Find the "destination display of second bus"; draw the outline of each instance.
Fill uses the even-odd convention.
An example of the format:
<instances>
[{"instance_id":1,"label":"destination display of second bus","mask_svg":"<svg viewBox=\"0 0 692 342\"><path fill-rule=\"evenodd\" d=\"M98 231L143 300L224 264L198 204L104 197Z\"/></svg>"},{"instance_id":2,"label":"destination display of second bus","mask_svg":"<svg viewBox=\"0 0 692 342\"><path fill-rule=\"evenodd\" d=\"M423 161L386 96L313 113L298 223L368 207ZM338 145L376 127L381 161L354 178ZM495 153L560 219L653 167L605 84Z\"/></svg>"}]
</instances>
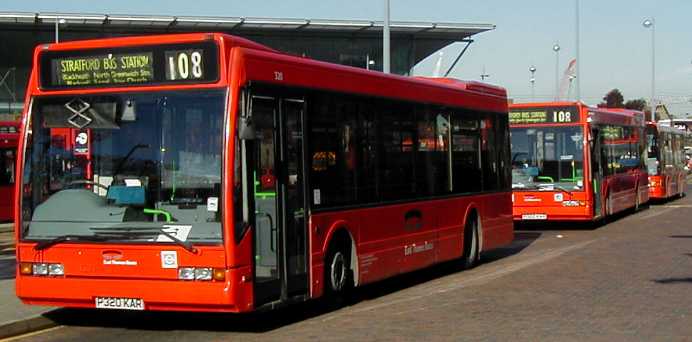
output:
<instances>
[{"instance_id":1,"label":"destination display of second bus","mask_svg":"<svg viewBox=\"0 0 692 342\"><path fill-rule=\"evenodd\" d=\"M577 107L544 107L540 108L530 108L512 109L509 114L509 118L510 124L532 124L555 123L572 123L579 122L579 112Z\"/></svg>"}]
</instances>

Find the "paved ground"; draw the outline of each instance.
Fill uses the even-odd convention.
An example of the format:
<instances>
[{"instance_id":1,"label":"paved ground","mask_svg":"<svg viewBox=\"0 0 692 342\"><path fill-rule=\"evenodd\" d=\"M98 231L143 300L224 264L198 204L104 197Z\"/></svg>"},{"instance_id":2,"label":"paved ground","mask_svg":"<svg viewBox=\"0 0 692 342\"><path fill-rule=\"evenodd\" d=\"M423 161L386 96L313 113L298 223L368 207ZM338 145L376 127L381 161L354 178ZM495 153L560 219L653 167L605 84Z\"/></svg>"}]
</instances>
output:
<instances>
[{"instance_id":1,"label":"paved ground","mask_svg":"<svg viewBox=\"0 0 692 342\"><path fill-rule=\"evenodd\" d=\"M0 233L8 232L13 230L13 225L12 223L2 222L4 223L0 223Z\"/></svg>"},{"instance_id":2,"label":"paved ground","mask_svg":"<svg viewBox=\"0 0 692 342\"><path fill-rule=\"evenodd\" d=\"M16 297L14 287L14 281L16 269L15 254L13 232L8 231L0 232L0 327L7 323L33 317L49 310L48 308L23 305Z\"/></svg>"},{"instance_id":3,"label":"paved ground","mask_svg":"<svg viewBox=\"0 0 692 342\"><path fill-rule=\"evenodd\" d=\"M517 239L510 247L484 254L484 263L471 271L459 272L451 263L358 289L353 304L334 311L318 303L310 303L267 314L242 316L197 314L148 313L61 310L48 315L64 326L20 338L28 341L77 340L119 341L124 340L268 340L272 341L301 340L357 341L362 340L491 340L495 341L580 340L618 341L692 340L692 196L680 200L656 205L593 230L543 225L517 231Z\"/></svg>"}]
</instances>

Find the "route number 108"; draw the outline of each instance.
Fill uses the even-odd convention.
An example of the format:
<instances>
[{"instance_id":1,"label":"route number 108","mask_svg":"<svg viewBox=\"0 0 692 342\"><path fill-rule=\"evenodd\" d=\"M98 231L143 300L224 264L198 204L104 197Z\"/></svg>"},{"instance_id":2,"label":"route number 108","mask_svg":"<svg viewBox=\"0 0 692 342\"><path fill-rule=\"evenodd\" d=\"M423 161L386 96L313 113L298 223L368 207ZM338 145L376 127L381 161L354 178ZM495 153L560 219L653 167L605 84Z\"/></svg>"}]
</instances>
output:
<instances>
[{"instance_id":1,"label":"route number 108","mask_svg":"<svg viewBox=\"0 0 692 342\"><path fill-rule=\"evenodd\" d=\"M567 111L554 111L553 114L553 122L559 122L557 123L567 122L571 122L572 120L572 116L571 112Z\"/></svg>"},{"instance_id":2,"label":"route number 108","mask_svg":"<svg viewBox=\"0 0 692 342\"><path fill-rule=\"evenodd\" d=\"M167 80L178 80L199 79L203 78L203 74L202 55L200 51L178 51L171 54L167 54L168 65Z\"/></svg>"}]
</instances>

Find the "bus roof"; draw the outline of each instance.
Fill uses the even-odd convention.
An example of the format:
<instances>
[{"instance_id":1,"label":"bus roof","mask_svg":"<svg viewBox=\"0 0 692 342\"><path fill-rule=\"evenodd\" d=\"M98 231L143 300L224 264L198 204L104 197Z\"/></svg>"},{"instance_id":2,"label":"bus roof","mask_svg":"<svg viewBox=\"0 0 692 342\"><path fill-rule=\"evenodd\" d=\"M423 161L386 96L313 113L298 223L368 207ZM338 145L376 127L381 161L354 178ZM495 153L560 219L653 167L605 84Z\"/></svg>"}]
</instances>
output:
<instances>
[{"instance_id":1,"label":"bus roof","mask_svg":"<svg viewBox=\"0 0 692 342\"><path fill-rule=\"evenodd\" d=\"M644 113L640 111L621 108L592 107L587 105L582 102L568 101L557 101L555 102L517 103L508 105L510 110L517 110L539 108L550 108L575 107L579 108L580 122L586 122L600 124L611 124L637 126L644 126ZM542 122L552 124L557 122Z\"/></svg>"},{"instance_id":2,"label":"bus roof","mask_svg":"<svg viewBox=\"0 0 692 342\"><path fill-rule=\"evenodd\" d=\"M647 127L656 129L659 132L665 132L675 134L686 135L690 134L689 133L686 129L678 127L672 127L663 123L657 122L648 121L647 123Z\"/></svg>"},{"instance_id":3,"label":"bus roof","mask_svg":"<svg viewBox=\"0 0 692 342\"><path fill-rule=\"evenodd\" d=\"M504 88L473 81L468 82L452 79L419 78L400 76L314 60L277 51L246 39L219 33L194 33L184 34L156 35L99 39L40 45L35 52L35 69L40 66L40 56L46 51L61 51L92 49L101 49L215 41L221 46L219 81L202 86L211 87L223 86L238 81L240 86L252 81L344 92L381 97L396 98L452 106L506 113L507 109L506 92ZM161 90L192 86L190 85L142 85L116 86L105 88L89 88L49 90L39 88L38 82L39 78L37 74L30 92L36 95L51 94L97 93L106 91ZM244 69L237 74L238 78L231 80L225 63L234 57L234 64L242 64ZM283 74L280 80L276 80L275 71ZM238 55L230 56L231 49L238 51ZM196 83L195 87L202 87Z\"/></svg>"},{"instance_id":4,"label":"bus roof","mask_svg":"<svg viewBox=\"0 0 692 342\"><path fill-rule=\"evenodd\" d=\"M186 33L182 34L165 34L119 37L96 39L80 40L65 42L42 44L36 48L37 52L48 50L48 51L65 50L107 48L133 46L171 44L189 42L199 42L213 40L224 40L229 41L231 45L251 48L260 50L275 51L269 47L256 43L244 38L221 33Z\"/></svg>"}]
</instances>

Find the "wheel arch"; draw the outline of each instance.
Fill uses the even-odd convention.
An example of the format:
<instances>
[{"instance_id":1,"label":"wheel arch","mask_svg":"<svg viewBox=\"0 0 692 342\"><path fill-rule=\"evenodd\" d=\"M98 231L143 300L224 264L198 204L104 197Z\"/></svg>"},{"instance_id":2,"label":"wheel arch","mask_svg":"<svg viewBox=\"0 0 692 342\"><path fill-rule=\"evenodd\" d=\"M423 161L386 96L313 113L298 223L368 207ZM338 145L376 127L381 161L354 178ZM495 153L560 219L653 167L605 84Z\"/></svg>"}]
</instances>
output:
<instances>
[{"instance_id":1,"label":"wheel arch","mask_svg":"<svg viewBox=\"0 0 692 342\"><path fill-rule=\"evenodd\" d=\"M482 226L482 221L479 206L475 203L470 203L467 207L464 216L463 222L462 237L465 233L465 229L470 219L475 219L477 224L478 244L479 252L483 250L484 240L484 236ZM464 247L462 243L462 252Z\"/></svg>"},{"instance_id":2,"label":"wheel arch","mask_svg":"<svg viewBox=\"0 0 692 342\"><path fill-rule=\"evenodd\" d=\"M348 222L344 220L339 220L332 223L324 239L324 243L321 249L323 264L329 249L334 241L341 239L348 239L350 242L351 251L350 256L350 267L353 273L353 278L354 286L358 286L359 282L359 271L358 264L359 266L356 240L354 235L350 228L350 226Z\"/></svg>"}]
</instances>

